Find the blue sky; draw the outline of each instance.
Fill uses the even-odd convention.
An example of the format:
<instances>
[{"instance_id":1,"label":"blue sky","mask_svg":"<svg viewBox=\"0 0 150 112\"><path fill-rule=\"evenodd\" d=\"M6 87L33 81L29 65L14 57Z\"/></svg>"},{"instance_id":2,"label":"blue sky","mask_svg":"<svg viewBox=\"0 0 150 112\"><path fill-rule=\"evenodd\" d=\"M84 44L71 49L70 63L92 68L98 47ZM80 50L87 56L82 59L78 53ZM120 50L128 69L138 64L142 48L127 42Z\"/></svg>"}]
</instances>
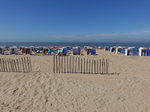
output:
<instances>
[{"instance_id":1,"label":"blue sky","mask_svg":"<svg viewBox=\"0 0 150 112\"><path fill-rule=\"evenodd\" d=\"M106 41L125 42L127 41L150 42L150 0L0 0L0 41L44 41L48 42L49 41L99 41L101 42Z\"/></svg>"}]
</instances>

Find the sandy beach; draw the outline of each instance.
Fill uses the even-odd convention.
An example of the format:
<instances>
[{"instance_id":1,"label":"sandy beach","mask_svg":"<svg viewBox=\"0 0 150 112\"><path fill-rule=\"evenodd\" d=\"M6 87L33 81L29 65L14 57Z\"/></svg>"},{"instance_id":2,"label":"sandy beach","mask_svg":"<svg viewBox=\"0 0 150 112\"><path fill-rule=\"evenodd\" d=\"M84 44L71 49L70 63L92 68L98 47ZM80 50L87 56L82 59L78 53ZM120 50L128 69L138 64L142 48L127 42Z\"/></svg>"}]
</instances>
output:
<instances>
[{"instance_id":1,"label":"sandy beach","mask_svg":"<svg viewBox=\"0 0 150 112\"><path fill-rule=\"evenodd\" d=\"M52 70L52 56L30 56L32 60L33 73L0 73L0 112L150 112L150 62L150 57L128 56L128 57L121 54L110 53L102 50L98 50L98 56L84 56L90 59L91 58L109 58L110 62L109 72L112 73L116 72L121 74L108 75L92 74L54 74ZM5 56L1 55L1 57L11 57L15 58L24 56Z\"/></svg>"}]
</instances>

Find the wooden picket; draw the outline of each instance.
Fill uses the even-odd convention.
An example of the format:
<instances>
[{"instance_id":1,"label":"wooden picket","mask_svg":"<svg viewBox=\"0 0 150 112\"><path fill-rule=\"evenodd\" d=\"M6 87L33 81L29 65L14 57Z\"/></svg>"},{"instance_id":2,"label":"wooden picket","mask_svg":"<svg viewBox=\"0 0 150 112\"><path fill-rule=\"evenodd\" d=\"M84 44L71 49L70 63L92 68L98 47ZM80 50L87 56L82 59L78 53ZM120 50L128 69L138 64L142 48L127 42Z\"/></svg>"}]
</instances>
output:
<instances>
[{"instance_id":1,"label":"wooden picket","mask_svg":"<svg viewBox=\"0 0 150 112\"><path fill-rule=\"evenodd\" d=\"M0 58L0 72L32 72L31 58L29 57L25 57L16 59L10 58Z\"/></svg>"},{"instance_id":2,"label":"wooden picket","mask_svg":"<svg viewBox=\"0 0 150 112\"><path fill-rule=\"evenodd\" d=\"M109 71L109 59L87 59L82 57L66 56L58 56L54 55L53 58L53 73L73 73L90 74L107 74L109 73L108 69Z\"/></svg>"}]
</instances>

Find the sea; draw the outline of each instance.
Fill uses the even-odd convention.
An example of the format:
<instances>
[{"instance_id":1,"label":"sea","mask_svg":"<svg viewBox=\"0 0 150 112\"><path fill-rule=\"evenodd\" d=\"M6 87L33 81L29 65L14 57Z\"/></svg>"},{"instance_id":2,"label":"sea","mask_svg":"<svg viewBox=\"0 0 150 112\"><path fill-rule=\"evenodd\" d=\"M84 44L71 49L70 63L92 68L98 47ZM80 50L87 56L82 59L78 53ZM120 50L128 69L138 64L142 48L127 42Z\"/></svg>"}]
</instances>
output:
<instances>
[{"instance_id":1,"label":"sea","mask_svg":"<svg viewBox=\"0 0 150 112\"><path fill-rule=\"evenodd\" d=\"M72 46L70 47L77 46L82 46L80 47L87 46L103 46L101 47L106 46L117 46L132 47L150 47L150 42L141 43L137 42L130 43L118 42L0 42L0 46L9 46L7 47L14 46Z\"/></svg>"}]
</instances>

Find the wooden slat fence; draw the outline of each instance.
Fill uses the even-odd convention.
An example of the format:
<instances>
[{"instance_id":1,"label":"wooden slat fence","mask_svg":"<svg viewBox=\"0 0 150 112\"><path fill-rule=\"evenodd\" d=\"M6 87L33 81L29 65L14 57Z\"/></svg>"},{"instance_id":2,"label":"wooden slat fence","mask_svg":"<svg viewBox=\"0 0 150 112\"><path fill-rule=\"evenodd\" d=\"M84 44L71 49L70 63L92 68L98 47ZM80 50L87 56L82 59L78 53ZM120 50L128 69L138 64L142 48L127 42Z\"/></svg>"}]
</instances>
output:
<instances>
[{"instance_id":1,"label":"wooden slat fence","mask_svg":"<svg viewBox=\"0 0 150 112\"><path fill-rule=\"evenodd\" d=\"M53 73L74 73L89 74L108 74L109 66L109 59L87 59L82 57L66 56L58 56L54 55L53 58Z\"/></svg>"},{"instance_id":2,"label":"wooden slat fence","mask_svg":"<svg viewBox=\"0 0 150 112\"><path fill-rule=\"evenodd\" d=\"M0 58L0 72L32 72L31 58L29 57L24 57L16 59L10 58Z\"/></svg>"}]
</instances>

